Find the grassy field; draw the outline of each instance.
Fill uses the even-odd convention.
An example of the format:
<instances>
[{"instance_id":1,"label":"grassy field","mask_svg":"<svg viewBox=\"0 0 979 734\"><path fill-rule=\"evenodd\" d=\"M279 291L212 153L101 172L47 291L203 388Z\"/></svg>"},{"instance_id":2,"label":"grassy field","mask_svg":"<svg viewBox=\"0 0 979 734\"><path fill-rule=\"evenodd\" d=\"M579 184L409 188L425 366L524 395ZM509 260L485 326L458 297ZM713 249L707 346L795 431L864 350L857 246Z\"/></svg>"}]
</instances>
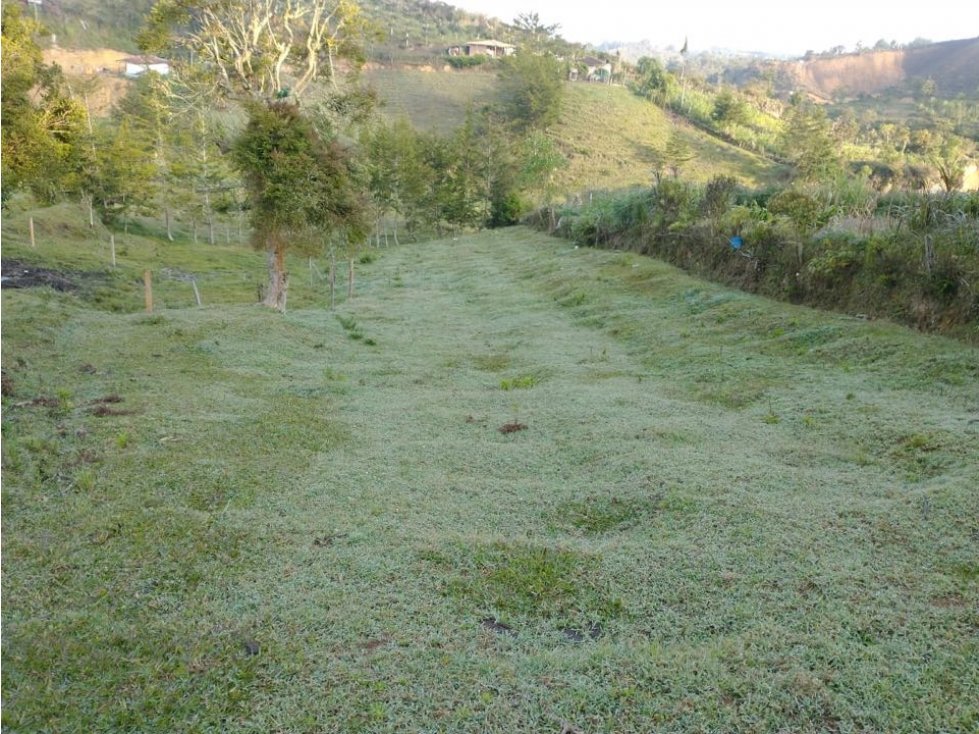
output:
<instances>
[{"instance_id":1,"label":"grassy field","mask_svg":"<svg viewBox=\"0 0 979 734\"><path fill-rule=\"evenodd\" d=\"M36 251L25 243L22 213L4 217L4 255L91 273L78 292L3 289L3 729L12 732L824 732L975 732L979 726L979 351L966 345L901 329L779 304L709 285L642 256L580 249L520 228L383 251L359 273L358 297L329 312L322 282L306 280L306 262L293 262L295 308L283 317L251 304L263 258L234 244L213 248L132 236L115 272L105 268L105 247L75 230L72 209L49 212ZM144 315L138 281L144 267L198 273L206 303L198 309L177 280L158 313Z\"/></svg>"},{"instance_id":2,"label":"grassy field","mask_svg":"<svg viewBox=\"0 0 979 734\"><path fill-rule=\"evenodd\" d=\"M684 167L684 178L703 182L716 175L734 176L747 186L773 183L779 176L778 166L763 158L710 137L682 120L670 117L661 108L640 99L623 87L580 83L567 83L562 116L552 133L570 164L558 173L558 188L562 191L575 193L590 189L617 189L637 185L647 185L653 180L651 149L664 147L674 126L678 126L696 157ZM385 103L384 113L392 118L405 117L420 129L448 134L462 124L469 109L479 110L498 103L498 86L495 74L485 71L441 72L402 68L374 68L365 72L365 80L374 86Z\"/></svg>"}]
</instances>

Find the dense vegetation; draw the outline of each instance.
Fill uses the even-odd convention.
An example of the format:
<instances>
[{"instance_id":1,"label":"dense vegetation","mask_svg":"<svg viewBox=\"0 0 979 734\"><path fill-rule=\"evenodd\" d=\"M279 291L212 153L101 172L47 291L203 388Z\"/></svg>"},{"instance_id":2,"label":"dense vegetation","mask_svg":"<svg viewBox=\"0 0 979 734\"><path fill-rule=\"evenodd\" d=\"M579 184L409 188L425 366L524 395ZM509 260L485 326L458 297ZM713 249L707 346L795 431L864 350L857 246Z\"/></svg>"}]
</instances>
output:
<instances>
[{"instance_id":1,"label":"dense vegetation","mask_svg":"<svg viewBox=\"0 0 979 734\"><path fill-rule=\"evenodd\" d=\"M781 299L873 317L889 318L924 329L949 332L979 342L979 195L879 194L860 184L837 186L798 185L780 190L742 190L732 178L718 178L699 186L670 178L653 187L628 193L598 196L584 206L559 208L557 232L579 243L650 254L715 280Z\"/></svg>"}]
</instances>

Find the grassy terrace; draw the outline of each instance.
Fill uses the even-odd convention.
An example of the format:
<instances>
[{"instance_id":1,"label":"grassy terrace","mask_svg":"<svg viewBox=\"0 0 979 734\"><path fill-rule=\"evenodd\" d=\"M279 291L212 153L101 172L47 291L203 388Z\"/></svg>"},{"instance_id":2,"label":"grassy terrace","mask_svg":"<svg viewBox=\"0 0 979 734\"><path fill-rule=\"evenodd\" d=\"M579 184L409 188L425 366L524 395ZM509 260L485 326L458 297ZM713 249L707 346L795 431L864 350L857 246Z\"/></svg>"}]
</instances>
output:
<instances>
[{"instance_id":1,"label":"grassy terrace","mask_svg":"<svg viewBox=\"0 0 979 734\"><path fill-rule=\"evenodd\" d=\"M251 305L263 259L247 250L130 237L118 271L67 295L47 289L3 290L3 725L9 732L561 732L565 725L582 732L975 732L979 719L979 351L961 343L767 301L709 285L637 255L583 250L520 228L385 251L359 273L358 297L329 312L321 282L310 287L303 263L294 263L295 308L283 317ZM106 254L56 210L48 237L31 252L16 215L4 219L4 255L92 271ZM161 280L162 311L143 315L138 280L144 267L198 272L206 306L196 309L186 282Z\"/></svg>"}]
</instances>

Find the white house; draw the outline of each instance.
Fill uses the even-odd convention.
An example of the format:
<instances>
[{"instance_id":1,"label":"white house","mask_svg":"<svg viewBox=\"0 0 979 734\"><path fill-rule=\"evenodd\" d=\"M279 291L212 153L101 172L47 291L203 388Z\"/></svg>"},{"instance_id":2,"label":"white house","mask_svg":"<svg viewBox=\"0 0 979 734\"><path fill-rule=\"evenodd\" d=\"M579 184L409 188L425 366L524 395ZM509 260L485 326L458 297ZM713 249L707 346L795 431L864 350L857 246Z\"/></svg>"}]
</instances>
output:
<instances>
[{"instance_id":1,"label":"white house","mask_svg":"<svg viewBox=\"0 0 979 734\"><path fill-rule=\"evenodd\" d=\"M146 55L122 58L122 62L125 64L124 73L126 77L137 77L148 71L153 71L163 75L169 74L170 70L169 61L155 56Z\"/></svg>"}]
</instances>

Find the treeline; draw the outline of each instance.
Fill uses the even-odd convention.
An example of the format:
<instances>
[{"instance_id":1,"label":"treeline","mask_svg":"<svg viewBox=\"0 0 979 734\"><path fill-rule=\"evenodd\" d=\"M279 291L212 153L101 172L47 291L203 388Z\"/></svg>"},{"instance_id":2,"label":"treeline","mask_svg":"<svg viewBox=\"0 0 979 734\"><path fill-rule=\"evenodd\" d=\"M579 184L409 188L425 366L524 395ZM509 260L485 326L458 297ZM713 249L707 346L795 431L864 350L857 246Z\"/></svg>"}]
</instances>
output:
<instances>
[{"instance_id":1,"label":"treeline","mask_svg":"<svg viewBox=\"0 0 979 734\"><path fill-rule=\"evenodd\" d=\"M3 204L17 191L29 191L40 203L79 197L90 204L93 222L117 229L138 217L158 217L168 238L172 239L178 219L213 244L216 219L243 219L252 209L241 171L231 154L234 141L242 132L247 114L236 104L201 95L179 78L147 73L134 80L108 117L96 118L88 115L85 84L71 83L57 67L44 65L36 39L38 27L13 4L3 9ZM372 91L355 86L320 96L320 103L302 105L322 136L343 145L352 159L351 174L374 224L373 241L397 240L400 232L415 238L461 229L511 225L535 205L551 201L553 173L565 162L545 128L558 116L561 102L561 69L552 58L528 56L509 60L500 68L502 97L493 108L474 109L454 135L442 136L416 131L406 120L384 121Z\"/></svg>"},{"instance_id":2,"label":"treeline","mask_svg":"<svg viewBox=\"0 0 979 734\"><path fill-rule=\"evenodd\" d=\"M583 245L626 250L652 255L702 276L755 293L793 302L877 318L888 318L928 331L941 332L979 342L979 194L930 194L898 193L882 195L858 180L832 184L799 183L781 189L749 190L729 178L716 178L703 186L668 177L650 188L625 193L596 195L584 205L560 208L552 214L537 216L541 226L556 217L556 233Z\"/></svg>"}]
</instances>

